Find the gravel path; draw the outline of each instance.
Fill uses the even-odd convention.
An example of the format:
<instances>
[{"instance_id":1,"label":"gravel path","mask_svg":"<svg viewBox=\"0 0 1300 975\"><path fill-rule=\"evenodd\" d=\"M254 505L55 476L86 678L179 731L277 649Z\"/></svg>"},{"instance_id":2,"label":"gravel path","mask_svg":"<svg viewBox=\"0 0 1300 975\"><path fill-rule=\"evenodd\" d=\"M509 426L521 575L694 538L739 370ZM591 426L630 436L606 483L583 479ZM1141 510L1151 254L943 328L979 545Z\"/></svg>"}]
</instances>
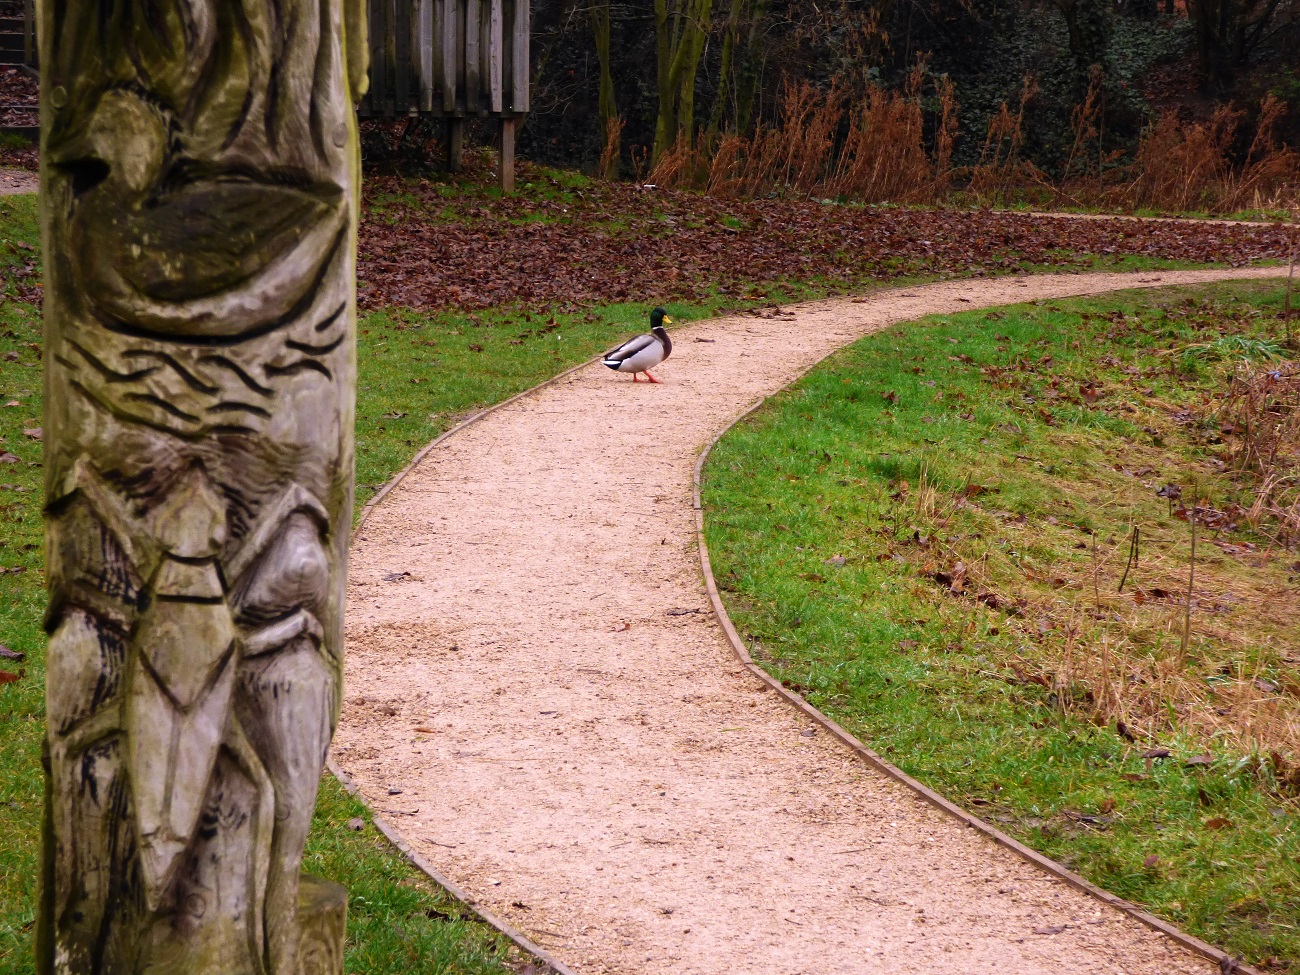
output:
<instances>
[{"instance_id":1,"label":"gravel path","mask_svg":"<svg viewBox=\"0 0 1300 975\"><path fill-rule=\"evenodd\" d=\"M38 192L39 187L39 179L38 174L24 170L0 168L0 196L15 195Z\"/></svg>"},{"instance_id":2,"label":"gravel path","mask_svg":"<svg viewBox=\"0 0 1300 975\"><path fill-rule=\"evenodd\" d=\"M888 323L993 305L1149 286L1277 275L1276 270L1050 276L955 282L793 307L793 317L720 319L675 330L675 356L657 372L662 385L638 384L594 364L471 425L432 451L372 513L355 543L349 587L347 693L334 756L372 803L442 872L581 973L776 975L854 973L1209 973L1218 967L1041 872L870 770L740 669L710 612L700 578L691 496L693 463L715 432L758 397L778 390L832 351Z\"/></svg>"}]
</instances>

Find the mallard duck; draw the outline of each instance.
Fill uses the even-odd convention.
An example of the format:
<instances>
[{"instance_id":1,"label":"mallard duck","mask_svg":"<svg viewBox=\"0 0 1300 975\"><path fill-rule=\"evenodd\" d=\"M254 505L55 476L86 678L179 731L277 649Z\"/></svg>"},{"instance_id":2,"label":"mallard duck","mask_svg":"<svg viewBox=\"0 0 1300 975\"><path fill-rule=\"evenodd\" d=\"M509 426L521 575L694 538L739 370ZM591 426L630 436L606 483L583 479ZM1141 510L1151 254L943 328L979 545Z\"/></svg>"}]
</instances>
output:
<instances>
[{"instance_id":1,"label":"mallard duck","mask_svg":"<svg viewBox=\"0 0 1300 975\"><path fill-rule=\"evenodd\" d=\"M657 307L651 313L651 332L633 338L607 353L602 360L605 365L616 371L633 374L634 382L639 382L638 375L644 372L649 382L659 383L648 370L666 360L672 352L672 342L663 325L673 323L663 308Z\"/></svg>"}]
</instances>

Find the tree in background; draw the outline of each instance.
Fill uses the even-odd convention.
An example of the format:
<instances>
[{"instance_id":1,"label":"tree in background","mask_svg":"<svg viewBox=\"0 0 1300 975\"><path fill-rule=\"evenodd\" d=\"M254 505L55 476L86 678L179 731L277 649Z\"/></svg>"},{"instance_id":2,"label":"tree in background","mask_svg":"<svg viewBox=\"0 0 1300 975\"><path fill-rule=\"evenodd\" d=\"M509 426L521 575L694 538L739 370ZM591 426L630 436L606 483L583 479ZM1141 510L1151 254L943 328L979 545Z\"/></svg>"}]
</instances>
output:
<instances>
[{"instance_id":1,"label":"tree in background","mask_svg":"<svg viewBox=\"0 0 1300 975\"><path fill-rule=\"evenodd\" d=\"M1300 75L1294 53L1300 46L1300 0L1077 0L675 0L534 0L536 104L525 130L525 149L535 160L593 166L613 174L619 152L641 170L675 144L707 150L731 135L749 138L760 127L780 126L786 91L806 85L823 94L836 90L852 112L874 91L903 92L909 71L922 57L934 79L950 78L959 115L951 158L956 171L977 165L988 127L1030 75L1037 93L1025 109L1023 156L1049 178L1087 171L1099 180L1134 158L1141 135L1163 114L1174 112L1184 125L1207 123L1226 103L1242 113L1240 136L1228 151L1243 158L1264 97L1270 93L1290 107L1275 126L1281 145L1300 142ZM927 88L925 138L932 143L937 108ZM829 139L837 147L847 138L847 114Z\"/></svg>"},{"instance_id":2,"label":"tree in background","mask_svg":"<svg viewBox=\"0 0 1300 975\"><path fill-rule=\"evenodd\" d=\"M1204 91L1210 95L1223 93L1232 89L1239 73L1250 63L1256 52L1276 28L1284 25L1293 26L1300 18L1300 3L1295 0L1186 0L1189 15L1194 23Z\"/></svg>"},{"instance_id":3,"label":"tree in background","mask_svg":"<svg viewBox=\"0 0 1300 975\"><path fill-rule=\"evenodd\" d=\"M609 0L591 0L589 11L593 38L599 63L600 76L598 102L601 143L606 148L621 127L612 72L611 41L611 16ZM602 155L603 167L602 176L607 179L617 179L620 158L616 152L603 151Z\"/></svg>"},{"instance_id":4,"label":"tree in background","mask_svg":"<svg viewBox=\"0 0 1300 975\"><path fill-rule=\"evenodd\" d=\"M1068 33L1070 51L1078 68L1085 77L1092 65L1103 65L1107 59L1108 49L1111 38L1111 19L1105 0L1053 0L1054 5L1064 19Z\"/></svg>"},{"instance_id":5,"label":"tree in background","mask_svg":"<svg viewBox=\"0 0 1300 975\"><path fill-rule=\"evenodd\" d=\"M706 39L709 34L713 0L654 0L657 54L658 109L653 154L655 160L680 137L694 144L694 107L697 74Z\"/></svg>"}]
</instances>

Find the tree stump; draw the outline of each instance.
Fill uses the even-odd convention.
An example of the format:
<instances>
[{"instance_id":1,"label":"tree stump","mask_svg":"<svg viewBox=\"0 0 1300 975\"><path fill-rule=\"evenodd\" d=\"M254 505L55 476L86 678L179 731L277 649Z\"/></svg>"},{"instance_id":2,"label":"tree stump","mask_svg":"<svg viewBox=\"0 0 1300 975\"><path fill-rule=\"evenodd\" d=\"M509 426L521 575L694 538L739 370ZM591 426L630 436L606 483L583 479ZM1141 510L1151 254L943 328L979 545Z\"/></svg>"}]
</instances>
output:
<instances>
[{"instance_id":1,"label":"tree stump","mask_svg":"<svg viewBox=\"0 0 1300 975\"><path fill-rule=\"evenodd\" d=\"M354 104L366 84L365 15L361 0L128 0L118 5L71 0L41 5L42 219L45 251L46 497L48 608L47 807L37 971L75 975L339 975L347 897L338 885L299 876L303 848L341 696L343 597L352 496L355 365L355 267L359 166Z\"/></svg>"}]
</instances>

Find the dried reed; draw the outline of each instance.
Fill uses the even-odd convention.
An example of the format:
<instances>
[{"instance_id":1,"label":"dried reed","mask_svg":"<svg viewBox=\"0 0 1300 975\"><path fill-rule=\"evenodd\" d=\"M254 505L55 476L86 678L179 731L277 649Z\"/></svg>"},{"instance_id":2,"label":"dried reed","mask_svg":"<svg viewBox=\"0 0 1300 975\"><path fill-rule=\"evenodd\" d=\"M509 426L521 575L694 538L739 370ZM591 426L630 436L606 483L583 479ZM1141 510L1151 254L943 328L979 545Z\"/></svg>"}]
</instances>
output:
<instances>
[{"instance_id":1,"label":"dried reed","mask_svg":"<svg viewBox=\"0 0 1300 975\"><path fill-rule=\"evenodd\" d=\"M921 103L926 67L919 63L910 73L901 92L873 85L855 105L838 86L822 93L806 83L785 88L775 125L759 125L749 137L731 133L693 149L685 136L663 154L651 177L658 186L702 188L714 196L747 197L777 193L823 198L836 197L866 202L929 202L946 196L951 179L951 161L957 114L954 83L945 78L936 83L937 106L932 153L925 146L925 111Z\"/></svg>"},{"instance_id":2,"label":"dried reed","mask_svg":"<svg viewBox=\"0 0 1300 975\"><path fill-rule=\"evenodd\" d=\"M605 144L599 162L597 172L600 177L607 180L617 179L621 149L621 137L625 122L621 115L608 120L606 124L607 131Z\"/></svg>"}]
</instances>

